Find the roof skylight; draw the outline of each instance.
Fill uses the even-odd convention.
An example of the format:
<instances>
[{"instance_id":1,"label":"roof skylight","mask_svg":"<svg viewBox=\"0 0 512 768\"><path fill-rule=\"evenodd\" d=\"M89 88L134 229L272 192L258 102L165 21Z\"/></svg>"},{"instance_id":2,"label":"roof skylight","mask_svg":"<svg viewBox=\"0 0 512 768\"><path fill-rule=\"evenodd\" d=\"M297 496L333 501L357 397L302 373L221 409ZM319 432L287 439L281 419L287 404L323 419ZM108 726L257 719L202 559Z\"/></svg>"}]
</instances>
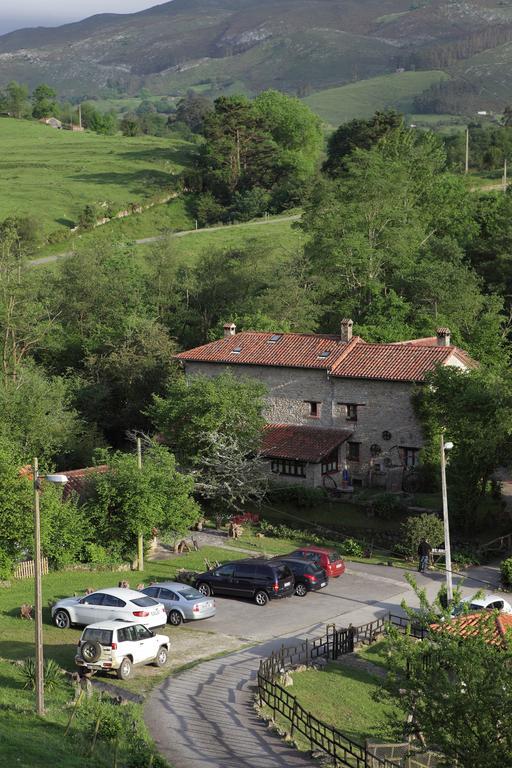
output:
<instances>
[{"instance_id":1,"label":"roof skylight","mask_svg":"<svg viewBox=\"0 0 512 768\"><path fill-rule=\"evenodd\" d=\"M330 354L330 350L325 350L320 353L319 353L318 357L323 359L328 357Z\"/></svg>"},{"instance_id":2,"label":"roof skylight","mask_svg":"<svg viewBox=\"0 0 512 768\"><path fill-rule=\"evenodd\" d=\"M240 354L242 350L243 349L239 346L231 350L231 354Z\"/></svg>"},{"instance_id":3,"label":"roof skylight","mask_svg":"<svg viewBox=\"0 0 512 768\"><path fill-rule=\"evenodd\" d=\"M282 334L273 334L268 341L268 343L276 343L281 340L282 336Z\"/></svg>"}]
</instances>

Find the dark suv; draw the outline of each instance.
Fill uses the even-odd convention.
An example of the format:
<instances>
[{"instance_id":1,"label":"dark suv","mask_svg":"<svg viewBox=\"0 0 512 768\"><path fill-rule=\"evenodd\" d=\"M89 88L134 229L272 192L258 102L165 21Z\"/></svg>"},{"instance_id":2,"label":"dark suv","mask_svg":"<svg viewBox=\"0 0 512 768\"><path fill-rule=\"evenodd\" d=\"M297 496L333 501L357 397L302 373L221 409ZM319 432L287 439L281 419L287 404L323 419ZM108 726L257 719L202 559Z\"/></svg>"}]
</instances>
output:
<instances>
[{"instance_id":1,"label":"dark suv","mask_svg":"<svg viewBox=\"0 0 512 768\"><path fill-rule=\"evenodd\" d=\"M327 586L329 579L323 568L313 562L303 559L277 556L274 560L283 563L289 567L294 577L295 585L295 594L302 597L306 595L309 591L317 591Z\"/></svg>"},{"instance_id":2,"label":"dark suv","mask_svg":"<svg viewBox=\"0 0 512 768\"><path fill-rule=\"evenodd\" d=\"M263 606L271 599L293 596L295 587L293 574L287 564L256 558L251 558L224 564L216 568L201 574L196 578L195 586L203 595L208 596L214 594L235 597L248 597L254 599L257 605Z\"/></svg>"}]
</instances>

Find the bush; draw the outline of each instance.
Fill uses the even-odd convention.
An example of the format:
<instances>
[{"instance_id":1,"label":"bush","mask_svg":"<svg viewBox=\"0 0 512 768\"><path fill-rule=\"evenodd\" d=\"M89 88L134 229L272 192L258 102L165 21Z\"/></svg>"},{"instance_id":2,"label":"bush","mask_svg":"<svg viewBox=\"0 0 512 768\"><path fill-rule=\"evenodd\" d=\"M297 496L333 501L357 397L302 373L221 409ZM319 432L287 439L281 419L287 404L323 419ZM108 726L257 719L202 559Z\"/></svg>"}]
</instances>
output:
<instances>
[{"instance_id":1,"label":"bush","mask_svg":"<svg viewBox=\"0 0 512 768\"><path fill-rule=\"evenodd\" d=\"M470 548L460 549L452 553L452 563L457 566L463 569L472 566L480 564L480 559L474 550Z\"/></svg>"},{"instance_id":2,"label":"bush","mask_svg":"<svg viewBox=\"0 0 512 768\"><path fill-rule=\"evenodd\" d=\"M443 522L434 514L425 513L421 515L408 517L401 525L401 543L395 548L395 552L401 551L405 556L412 559L416 557L419 544L423 537L428 540L432 547L437 547L443 543L444 539L444 531Z\"/></svg>"},{"instance_id":3,"label":"bush","mask_svg":"<svg viewBox=\"0 0 512 768\"><path fill-rule=\"evenodd\" d=\"M512 557L505 559L501 564L501 574L503 582L508 587L512 586Z\"/></svg>"},{"instance_id":4,"label":"bush","mask_svg":"<svg viewBox=\"0 0 512 768\"><path fill-rule=\"evenodd\" d=\"M84 548L84 561L92 565L99 566L108 566L118 562L118 558L103 546L93 543L87 543Z\"/></svg>"},{"instance_id":5,"label":"bush","mask_svg":"<svg viewBox=\"0 0 512 768\"><path fill-rule=\"evenodd\" d=\"M50 692L63 683L63 671L53 659L47 659L44 663L43 676L45 689ZM24 688L35 689L36 679L36 667L35 658L29 657L24 660L19 668L21 676L25 682Z\"/></svg>"},{"instance_id":6,"label":"bush","mask_svg":"<svg viewBox=\"0 0 512 768\"><path fill-rule=\"evenodd\" d=\"M362 544L355 539L351 538L346 538L343 542L338 548L340 552L340 554L348 556L361 557L364 555L364 548Z\"/></svg>"},{"instance_id":7,"label":"bush","mask_svg":"<svg viewBox=\"0 0 512 768\"><path fill-rule=\"evenodd\" d=\"M322 488L312 488L301 486L286 486L284 487L276 487L269 492L268 497L269 501L284 502L293 502L298 508L310 508L325 501L327 497L327 492Z\"/></svg>"},{"instance_id":8,"label":"bush","mask_svg":"<svg viewBox=\"0 0 512 768\"><path fill-rule=\"evenodd\" d=\"M12 558L10 558L6 552L0 550L0 580L7 580L11 577L14 566L14 562Z\"/></svg>"},{"instance_id":9,"label":"bush","mask_svg":"<svg viewBox=\"0 0 512 768\"><path fill-rule=\"evenodd\" d=\"M374 497L372 503L372 507L375 514L378 518L385 520L390 520L397 517L401 517L406 513L407 508L404 504L395 494L389 493L383 493Z\"/></svg>"}]
</instances>

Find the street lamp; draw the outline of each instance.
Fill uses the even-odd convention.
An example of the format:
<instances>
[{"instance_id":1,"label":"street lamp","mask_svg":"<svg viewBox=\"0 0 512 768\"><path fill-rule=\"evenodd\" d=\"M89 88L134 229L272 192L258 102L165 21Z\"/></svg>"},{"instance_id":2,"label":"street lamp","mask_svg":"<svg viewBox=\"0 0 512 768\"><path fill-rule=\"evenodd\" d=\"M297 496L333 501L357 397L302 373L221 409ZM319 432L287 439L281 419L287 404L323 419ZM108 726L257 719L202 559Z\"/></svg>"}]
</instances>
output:
<instances>
[{"instance_id":1,"label":"street lamp","mask_svg":"<svg viewBox=\"0 0 512 768\"><path fill-rule=\"evenodd\" d=\"M36 675L35 683L36 699L36 711L39 716L44 716L44 679L43 656L42 613L42 583L41 550L40 509L40 492L42 479L39 474L38 459L34 457L33 465L34 509L34 565L35 587L35 631ZM67 476L62 474L52 474L46 476L46 481L65 486L68 480Z\"/></svg>"},{"instance_id":2,"label":"street lamp","mask_svg":"<svg viewBox=\"0 0 512 768\"><path fill-rule=\"evenodd\" d=\"M441 432L440 442L441 454L441 470L442 492L443 517L444 529L445 551L446 580L447 600L449 604L453 599L452 569L448 510L447 488L446 477L446 451L450 450L454 447L452 442L444 442L444 436Z\"/></svg>"}]
</instances>

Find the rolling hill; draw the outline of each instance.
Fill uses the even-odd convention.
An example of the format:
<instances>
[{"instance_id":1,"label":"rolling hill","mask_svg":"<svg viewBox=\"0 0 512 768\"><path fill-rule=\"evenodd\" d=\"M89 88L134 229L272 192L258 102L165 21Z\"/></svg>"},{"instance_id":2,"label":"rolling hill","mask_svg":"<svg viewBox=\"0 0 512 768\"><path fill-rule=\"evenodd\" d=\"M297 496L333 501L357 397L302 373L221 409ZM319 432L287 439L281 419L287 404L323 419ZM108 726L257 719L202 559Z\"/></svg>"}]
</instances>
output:
<instances>
[{"instance_id":1,"label":"rolling hill","mask_svg":"<svg viewBox=\"0 0 512 768\"><path fill-rule=\"evenodd\" d=\"M124 15L104 14L60 27L19 30L0 37L0 87L13 78L33 86L42 81L52 83L63 96L74 97L139 93L143 86L153 93L179 95L192 86L214 94L236 90L254 94L269 86L304 96L313 92L393 72L398 66L407 69L442 70L461 78L464 60L484 55L487 71L494 57L512 38L512 0L332 0L174 0L142 12ZM482 101L503 98L486 86ZM475 59L473 71L479 76L483 66ZM510 69L502 75L507 84L512 76Z\"/></svg>"}]
</instances>

